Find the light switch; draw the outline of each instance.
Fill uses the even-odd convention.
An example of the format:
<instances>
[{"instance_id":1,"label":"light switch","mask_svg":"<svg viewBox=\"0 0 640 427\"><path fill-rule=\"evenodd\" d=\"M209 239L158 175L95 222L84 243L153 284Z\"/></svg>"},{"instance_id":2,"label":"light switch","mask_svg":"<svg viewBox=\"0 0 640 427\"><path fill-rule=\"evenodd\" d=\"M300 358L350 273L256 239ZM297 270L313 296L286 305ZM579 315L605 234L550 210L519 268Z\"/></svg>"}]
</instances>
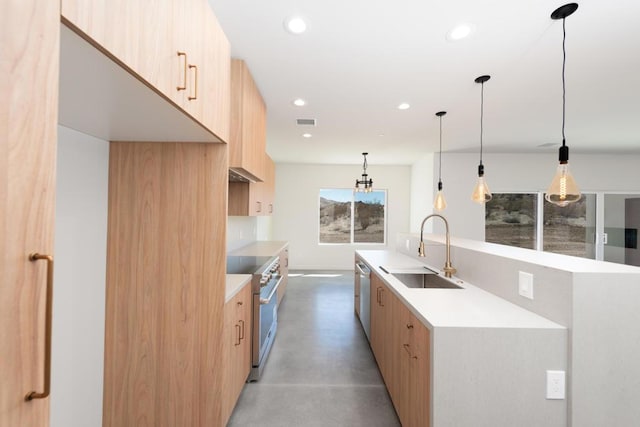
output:
<instances>
[{"instance_id":1,"label":"light switch","mask_svg":"<svg viewBox=\"0 0 640 427\"><path fill-rule=\"evenodd\" d=\"M519 293L521 296L534 300L533 287L533 274L520 271L519 274Z\"/></svg>"},{"instance_id":2,"label":"light switch","mask_svg":"<svg viewBox=\"0 0 640 427\"><path fill-rule=\"evenodd\" d=\"M547 370L547 382L546 399L565 399L565 371L557 371Z\"/></svg>"}]
</instances>

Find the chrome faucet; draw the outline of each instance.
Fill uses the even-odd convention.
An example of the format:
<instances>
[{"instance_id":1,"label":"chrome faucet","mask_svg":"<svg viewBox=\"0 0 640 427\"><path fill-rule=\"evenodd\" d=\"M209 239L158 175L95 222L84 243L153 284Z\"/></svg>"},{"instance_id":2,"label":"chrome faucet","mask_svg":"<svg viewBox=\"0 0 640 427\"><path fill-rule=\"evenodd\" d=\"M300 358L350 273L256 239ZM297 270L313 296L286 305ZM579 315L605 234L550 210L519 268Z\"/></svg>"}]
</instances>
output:
<instances>
[{"instance_id":1,"label":"chrome faucet","mask_svg":"<svg viewBox=\"0 0 640 427\"><path fill-rule=\"evenodd\" d=\"M424 218L421 225L420 236L420 241L419 245L418 254L421 258L425 256L425 250L423 236L424 225L427 220L432 217L438 217L442 219L445 223L446 235L446 260L445 265L443 269L446 278L447 277L449 278L458 271L453 267L451 263L450 250L450 237L448 221L441 215L437 214L431 214Z\"/></svg>"}]
</instances>

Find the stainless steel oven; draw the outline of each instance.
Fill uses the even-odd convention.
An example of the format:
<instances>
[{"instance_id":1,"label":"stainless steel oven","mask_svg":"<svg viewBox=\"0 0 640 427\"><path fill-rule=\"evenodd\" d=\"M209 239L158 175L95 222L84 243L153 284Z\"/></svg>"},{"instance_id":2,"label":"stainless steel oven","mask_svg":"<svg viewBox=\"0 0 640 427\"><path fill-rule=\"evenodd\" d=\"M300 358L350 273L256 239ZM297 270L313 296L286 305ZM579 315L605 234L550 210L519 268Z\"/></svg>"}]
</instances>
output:
<instances>
[{"instance_id":1,"label":"stainless steel oven","mask_svg":"<svg viewBox=\"0 0 640 427\"><path fill-rule=\"evenodd\" d=\"M252 274L251 284L252 288L252 367L248 381L257 381L263 370L277 331L277 290L281 282L279 257L259 257L231 256L227 259L227 273Z\"/></svg>"}]
</instances>

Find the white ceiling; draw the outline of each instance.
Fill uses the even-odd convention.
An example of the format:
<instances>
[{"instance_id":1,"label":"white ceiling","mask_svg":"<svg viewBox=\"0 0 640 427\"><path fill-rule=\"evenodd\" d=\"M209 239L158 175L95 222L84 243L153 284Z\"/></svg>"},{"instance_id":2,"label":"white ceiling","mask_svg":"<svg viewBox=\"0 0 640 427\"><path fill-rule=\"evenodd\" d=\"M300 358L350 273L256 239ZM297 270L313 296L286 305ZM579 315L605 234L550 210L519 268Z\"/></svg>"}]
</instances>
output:
<instances>
[{"instance_id":1,"label":"white ceiling","mask_svg":"<svg viewBox=\"0 0 640 427\"><path fill-rule=\"evenodd\" d=\"M443 152L477 152L479 148L480 116L480 85L473 80L484 73L492 76L485 86L484 145L486 152L547 152L553 158L561 141L561 104L562 22L549 19L552 11L566 2L554 0L226 0L208 0L232 45L232 56L246 60L268 107L267 151L276 162L361 164L363 151L369 151L369 164L411 164L424 153L438 151L438 110L449 112L443 119ZM567 19L567 105L566 134L571 153L640 153L640 0L581 0L577 11ZM291 35L284 30L283 20L291 14L305 17L309 28L303 35ZM477 28L469 38L454 42L446 41L446 33L459 22L469 22ZM316 128L296 126L296 118L316 118ZM309 105L295 108L290 101L300 96ZM411 108L402 112L395 107L402 102L411 103ZM311 139L300 136L307 131L314 135ZM540 149L539 144L558 144Z\"/></svg>"}]
</instances>

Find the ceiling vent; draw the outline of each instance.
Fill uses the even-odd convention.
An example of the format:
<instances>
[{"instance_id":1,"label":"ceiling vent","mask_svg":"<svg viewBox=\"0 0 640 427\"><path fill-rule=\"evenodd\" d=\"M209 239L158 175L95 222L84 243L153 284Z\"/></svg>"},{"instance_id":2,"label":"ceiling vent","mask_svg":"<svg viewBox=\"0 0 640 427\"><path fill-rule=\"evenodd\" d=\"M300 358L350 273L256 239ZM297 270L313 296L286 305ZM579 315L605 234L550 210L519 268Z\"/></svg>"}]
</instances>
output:
<instances>
[{"instance_id":1,"label":"ceiling vent","mask_svg":"<svg viewBox=\"0 0 640 427\"><path fill-rule=\"evenodd\" d=\"M316 120L314 119L296 119L296 121L297 125L312 126L316 126Z\"/></svg>"}]
</instances>

